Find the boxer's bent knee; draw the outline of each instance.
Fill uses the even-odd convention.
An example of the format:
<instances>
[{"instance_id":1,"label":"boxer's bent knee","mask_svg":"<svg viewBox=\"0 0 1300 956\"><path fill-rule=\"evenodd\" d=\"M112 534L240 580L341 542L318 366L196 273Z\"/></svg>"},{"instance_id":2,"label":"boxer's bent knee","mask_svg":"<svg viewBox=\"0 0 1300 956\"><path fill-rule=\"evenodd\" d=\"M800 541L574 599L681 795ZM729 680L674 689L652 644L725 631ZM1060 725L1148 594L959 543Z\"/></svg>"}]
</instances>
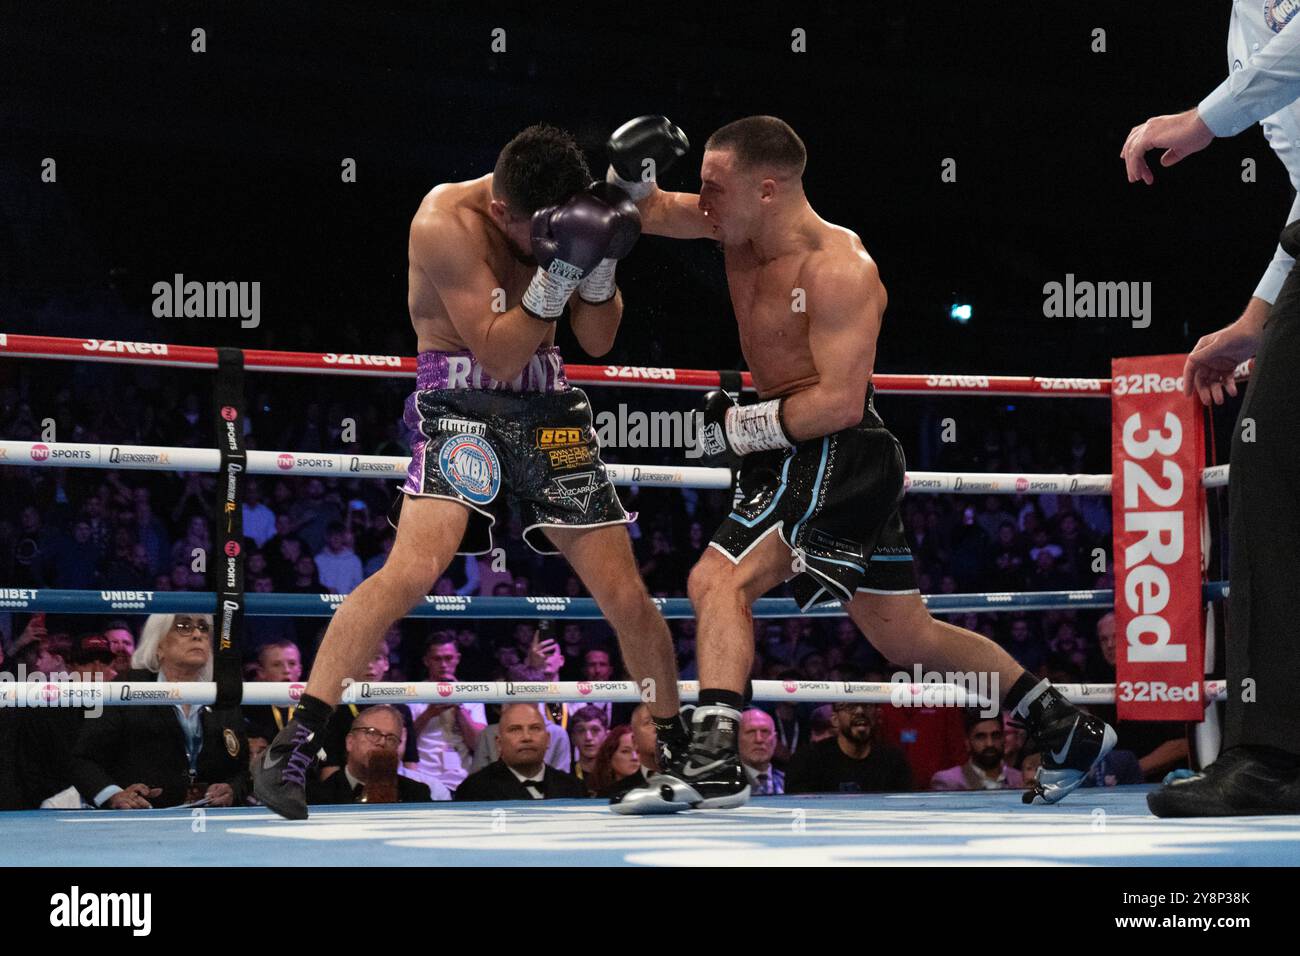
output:
<instances>
[{"instance_id":1,"label":"boxer's bent knee","mask_svg":"<svg viewBox=\"0 0 1300 956\"><path fill-rule=\"evenodd\" d=\"M707 549L688 575L687 590L688 596L693 603L697 604L719 595L740 595L744 590L744 577L739 566L732 564L726 557L712 549Z\"/></svg>"}]
</instances>

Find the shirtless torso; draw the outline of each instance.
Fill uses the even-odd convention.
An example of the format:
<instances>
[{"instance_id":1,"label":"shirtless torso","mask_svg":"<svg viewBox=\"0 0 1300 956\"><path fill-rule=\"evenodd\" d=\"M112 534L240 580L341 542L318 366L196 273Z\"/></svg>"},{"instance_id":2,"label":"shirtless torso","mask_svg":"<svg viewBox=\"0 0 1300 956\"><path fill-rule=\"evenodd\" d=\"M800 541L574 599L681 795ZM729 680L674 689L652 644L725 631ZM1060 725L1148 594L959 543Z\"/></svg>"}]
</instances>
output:
<instances>
[{"instance_id":1,"label":"shirtless torso","mask_svg":"<svg viewBox=\"0 0 1300 956\"><path fill-rule=\"evenodd\" d=\"M438 185L424 197L412 221L408 255L408 307L420 350L461 350L473 347L453 322L443 295L458 295L461 282L450 283L456 287L448 289L450 275L442 262L453 251L457 260L481 263L475 271L493 279L486 290L503 289L505 304L517 305L536 269L536 263L520 258L512 251L503 233L492 222L486 210L491 197L491 174L473 180ZM554 344L553 327L541 343L545 347Z\"/></svg>"},{"instance_id":2,"label":"shirtless torso","mask_svg":"<svg viewBox=\"0 0 1300 956\"><path fill-rule=\"evenodd\" d=\"M725 265L730 295L739 330L741 349L762 398L790 395L818 385L822 374L813 353L812 337L833 321L810 311L798 311L794 290L816 288L818 275L833 270L861 270L864 279L872 279L883 311L885 290L859 238L849 230L819 220L815 229L809 230L797 249L767 261L760 260L751 246L724 247ZM878 320L875 328L861 327L859 336L845 337L836 346L849 349L864 381L870 377Z\"/></svg>"},{"instance_id":3,"label":"shirtless torso","mask_svg":"<svg viewBox=\"0 0 1300 956\"><path fill-rule=\"evenodd\" d=\"M887 297L876 266L856 233L823 220L807 204L793 209L765 249L752 241L723 241L726 272L742 350L761 399L786 397L782 420L794 438L805 439L853 426L861 417ZM682 238L724 238L702 207L709 205L709 195L657 192L641 206L644 232Z\"/></svg>"}]
</instances>

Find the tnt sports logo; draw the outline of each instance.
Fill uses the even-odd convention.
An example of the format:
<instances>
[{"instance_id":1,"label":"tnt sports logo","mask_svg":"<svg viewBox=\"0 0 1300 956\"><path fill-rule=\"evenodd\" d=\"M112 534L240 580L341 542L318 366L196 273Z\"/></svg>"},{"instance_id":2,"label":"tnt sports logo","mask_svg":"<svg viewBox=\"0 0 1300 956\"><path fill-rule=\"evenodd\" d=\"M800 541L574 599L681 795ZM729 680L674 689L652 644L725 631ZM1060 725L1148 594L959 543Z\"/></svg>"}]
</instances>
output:
<instances>
[{"instance_id":1,"label":"tnt sports logo","mask_svg":"<svg viewBox=\"0 0 1300 956\"><path fill-rule=\"evenodd\" d=\"M1018 477L1015 482L1015 486L1017 493L1023 493L1028 490L1030 483L1027 478L1022 477Z\"/></svg>"},{"instance_id":2,"label":"tnt sports logo","mask_svg":"<svg viewBox=\"0 0 1300 956\"><path fill-rule=\"evenodd\" d=\"M289 687L288 692L290 699L295 702L300 700L302 695L305 690L305 685L300 683L292 683Z\"/></svg>"},{"instance_id":3,"label":"tnt sports logo","mask_svg":"<svg viewBox=\"0 0 1300 956\"><path fill-rule=\"evenodd\" d=\"M580 681L577 685L578 692L584 696L589 695L593 690L591 683L586 681Z\"/></svg>"},{"instance_id":4,"label":"tnt sports logo","mask_svg":"<svg viewBox=\"0 0 1300 956\"><path fill-rule=\"evenodd\" d=\"M222 418L226 421L234 421L238 416L237 409L231 406L222 406L220 413Z\"/></svg>"},{"instance_id":5,"label":"tnt sports logo","mask_svg":"<svg viewBox=\"0 0 1300 956\"><path fill-rule=\"evenodd\" d=\"M224 552L226 556L232 558L236 557L240 554L241 548L238 542L234 540L229 540L224 547Z\"/></svg>"},{"instance_id":6,"label":"tnt sports logo","mask_svg":"<svg viewBox=\"0 0 1300 956\"><path fill-rule=\"evenodd\" d=\"M48 446L43 444L37 444L32 446L30 453L32 460L37 461L44 461L49 459L50 455L50 450Z\"/></svg>"},{"instance_id":7,"label":"tnt sports logo","mask_svg":"<svg viewBox=\"0 0 1300 956\"><path fill-rule=\"evenodd\" d=\"M283 470L288 470L293 468L295 461L294 456L289 453L282 453L277 458L277 467Z\"/></svg>"},{"instance_id":8,"label":"tnt sports logo","mask_svg":"<svg viewBox=\"0 0 1300 956\"><path fill-rule=\"evenodd\" d=\"M1264 7L1265 21L1269 28L1276 33L1281 31L1300 9L1300 0L1266 0Z\"/></svg>"},{"instance_id":9,"label":"tnt sports logo","mask_svg":"<svg viewBox=\"0 0 1300 956\"><path fill-rule=\"evenodd\" d=\"M903 483L903 489L905 492L911 488L911 480L910 476L905 473Z\"/></svg>"},{"instance_id":10,"label":"tnt sports logo","mask_svg":"<svg viewBox=\"0 0 1300 956\"><path fill-rule=\"evenodd\" d=\"M480 437L472 435L455 435L444 441L438 456L439 469L452 488L474 504L486 504L492 501L499 491L501 480L501 469L497 456L489 444Z\"/></svg>"},{"instance_id":11,"label":"tnt sports logo","mask_svg":"<svg viewBox=\"0 0 1300 956\"><path fill-rule=\"evenodd\" d=\"M783 684L783 688L786 693L793 694L798 690L798 686L796 682L787 680Z\"/></svg>"},{"instance_id":12,"label":"tnt sports logo","mask_svg":"<svg viewBox=\"0 0 1300 956\"><path fill-rule=\"evenodd\" d=\"M449 697L453 692L453 685L449 683L439 682L436 688L438 694L442 697Z\"/></svg>"}]
</instances>

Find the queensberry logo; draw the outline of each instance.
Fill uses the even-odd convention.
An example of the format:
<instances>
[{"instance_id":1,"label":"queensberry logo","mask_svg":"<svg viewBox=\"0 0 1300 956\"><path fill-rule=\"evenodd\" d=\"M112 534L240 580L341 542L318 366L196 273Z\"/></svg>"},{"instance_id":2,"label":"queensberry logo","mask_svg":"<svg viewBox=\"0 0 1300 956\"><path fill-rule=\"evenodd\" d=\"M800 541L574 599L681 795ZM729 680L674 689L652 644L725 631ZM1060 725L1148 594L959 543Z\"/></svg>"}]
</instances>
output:
<instances>
[{"instance_id":1,"label":"queensberry logo","mask_svg":"<svg viewBox=\"0 0 1300 956\"><path fill-rule=\"evenodd\" d=\"M173 700L180 699L180 692L176 689L141 689L133 690L131 685L125 684L120 688L119 699L123 701L140 700Z\"/></svg>"},{"instance_id":2,"label":"queensberry logo","mask_svg":"<svg viewBox=\"0 0 1300 956\"><path fill-rule=\"evenodd\" d=\"M402 471L393 467L386 463L380 462L367 462L356 456L349 458L349 465L348 470L351 472L371 472L388 474Z\"/></svg>"}]
</instances>

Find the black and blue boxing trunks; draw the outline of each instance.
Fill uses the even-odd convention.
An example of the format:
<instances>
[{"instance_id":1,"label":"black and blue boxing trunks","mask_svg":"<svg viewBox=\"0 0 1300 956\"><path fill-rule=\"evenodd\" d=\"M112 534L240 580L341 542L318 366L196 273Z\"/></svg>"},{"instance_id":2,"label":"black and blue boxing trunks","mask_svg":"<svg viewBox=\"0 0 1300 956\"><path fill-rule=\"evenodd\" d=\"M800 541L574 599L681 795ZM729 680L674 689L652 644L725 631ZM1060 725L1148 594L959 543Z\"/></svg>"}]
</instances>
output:
<instances>
[{"instance_id":1,"label":"black and blue boxing trunks","mask_svg":"<svg viewBox=\"0 0 1300 956\"><path fill-rule=\"evenodd\" d=\"M470 520L458 554L482 554L493 550L492 529L510 501L519 509L524 525L524 540L538 553L558 552L544 532L551 527L592 527L627 523L632 520L621 504L600 458L588 399L583 390L569 386L558 348L540 348L518 377L508 383L491 379L469 351L425 351L417 357L417 389L405 402L404 421L412 435L412 458L402 490L405 495L442 498L460 502L470 510Z\"/></svg>"},{"instance_id":2,"label":"black and blue boxing trunks","mask_svg":"<svg viewBox=\"0 0 1300 956\"><path fill-rule=\"evenodd\" d=\"M898 506L903 496L905 463L901 447L874 410L873 389L869 388L861 423L823 437L796 443L792 448L748 454L742 461L738 479L740 502L724 520L709 544L737 564L763 539L775 532L795 554L792 565L798 571L791 584L800 609L850 599L859 591L888 594L918 593L917 581Z\"/></svg>"}]
</instances>

